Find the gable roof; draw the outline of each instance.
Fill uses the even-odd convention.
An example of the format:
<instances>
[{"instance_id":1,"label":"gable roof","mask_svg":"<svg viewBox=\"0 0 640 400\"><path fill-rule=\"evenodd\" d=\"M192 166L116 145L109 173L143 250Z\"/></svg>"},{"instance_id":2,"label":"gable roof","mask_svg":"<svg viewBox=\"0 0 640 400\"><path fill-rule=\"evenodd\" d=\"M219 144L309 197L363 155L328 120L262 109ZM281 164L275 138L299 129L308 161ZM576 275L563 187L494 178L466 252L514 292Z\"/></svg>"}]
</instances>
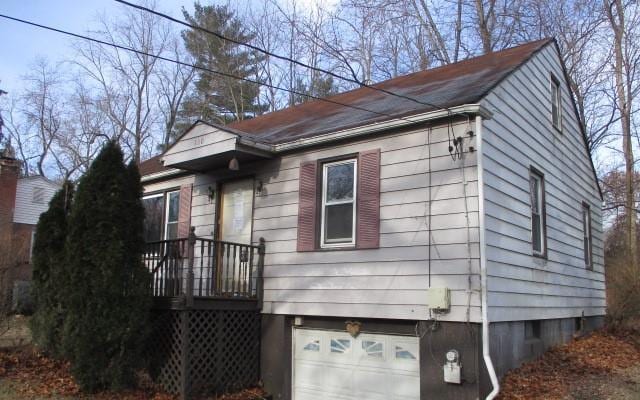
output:
<instances>
[{"instance_id":1,"label":"gable roof","mask_svg":"<svg viewBox=\"0 0 640 400\"><path fill-rule=\"evenodd\" d=\"M387 94L368 87L363 87L326 98L333 101L389 115L385 116L320 100L311 101L253 118L235 122L227 126L232 129L253 136L266 144L277 144L391 119L437 110L441 108L476 103L512 72L527 61L537 52L548 44L554 39L544 39L508 49L469 59L456 63L395 78L372 85L373 88L383 89L433 105L421 104L411 100Z\"/></svg>"}]
</instances>

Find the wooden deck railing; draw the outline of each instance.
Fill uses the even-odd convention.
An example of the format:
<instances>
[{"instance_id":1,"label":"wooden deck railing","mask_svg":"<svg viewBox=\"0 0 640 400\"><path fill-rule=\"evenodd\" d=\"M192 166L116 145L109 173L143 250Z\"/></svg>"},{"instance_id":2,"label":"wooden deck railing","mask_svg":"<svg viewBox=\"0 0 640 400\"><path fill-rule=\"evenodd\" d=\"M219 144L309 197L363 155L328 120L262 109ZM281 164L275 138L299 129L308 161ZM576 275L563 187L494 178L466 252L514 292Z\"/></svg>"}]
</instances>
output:
<instances>
[{"instance_id":1,"label":"wooden deck railing","mask_svg":"<svg viewBox=\"0 0 640 400\"><path fill-rule=\"evenodd\" d=\"M255 299L262 302L262 274L264 263L265 243L262 237L258 246L206 239L196 237L193 226L188 238L157 241L146 243L143 261L152 274L151 288L153 296L162 297L185 297L188 304L193 302L193 297L217 297Z\"/></svg>"}]
</instances>

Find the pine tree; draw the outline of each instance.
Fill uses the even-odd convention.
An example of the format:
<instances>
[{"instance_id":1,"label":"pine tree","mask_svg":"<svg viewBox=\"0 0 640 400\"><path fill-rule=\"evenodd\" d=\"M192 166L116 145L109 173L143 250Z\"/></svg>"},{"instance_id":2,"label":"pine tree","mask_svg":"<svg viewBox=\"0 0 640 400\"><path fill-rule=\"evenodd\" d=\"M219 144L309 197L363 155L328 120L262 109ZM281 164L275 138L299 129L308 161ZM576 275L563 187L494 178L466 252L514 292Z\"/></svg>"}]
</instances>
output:
<instances>
[{"instance_id":1,"label":"pine tree","mask_svg":"<svg viewBox=\"0 0 640 400\"><path fill-rule=\"evenodd\" d=\"M196 119L225 123L252 117L265 111L266 107L256 104L260 89L259 85L199 70L195 84L195 91L183 103L180 119L183 124L187 119L191 124ZM187 49L199 66L244 78L256 79L258 65L264 59L259 53L201 31L185 30L182 35ZM226 6L203 6L195 2L193 16L183 9L184 18L191 24L196 25L242 42L249 42L254 38L254 34L247 31L243 22Z\"/></svg>"},{"instance_id":2,"label":"pine tree","mask_svg":"<svg viewBox=\"0 0 640 400\"><path fill-rule=\"evenodd\" d=\"M36 231L33 248L33 291L35 311L31 321L31 328L34 341L40 348L56 356L60 356L61 330L65 313L62 305L65 283L64 277L65 271L65 242L67 235L68 216L70 211L74 188L70 182L65 182L61 188L50 201L48 210L40 216Z\"/></svg>"},{"instance_id":3,"label":"pine tree","mask_svg":"<svg viewBox=\"0 0 640 400\"><path fill-rule=\"evenodd\" d=\"M142 188L136 164L125 166L121 149L115 142L108 142L79 182L69 223L69 232L66 249L68 272L67 294L64 302L67 312L63 332L63 348L65 356L71 361L72 373L82 388L88 392L106 388L117 389L133 385L135 370L142 366L144 347L149 331L149 312L150 308L149 275L141 262L144 212L141 201Z\"/></svg>"}]
</instances>

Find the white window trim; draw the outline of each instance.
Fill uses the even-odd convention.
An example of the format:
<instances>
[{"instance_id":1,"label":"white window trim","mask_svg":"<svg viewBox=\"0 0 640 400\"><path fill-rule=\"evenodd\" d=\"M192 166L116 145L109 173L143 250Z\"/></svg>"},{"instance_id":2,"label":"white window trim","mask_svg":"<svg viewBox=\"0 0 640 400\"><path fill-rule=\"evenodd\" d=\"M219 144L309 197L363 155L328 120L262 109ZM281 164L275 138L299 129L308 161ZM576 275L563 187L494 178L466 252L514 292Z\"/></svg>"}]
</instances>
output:
<instances>
[{"instance_id":1,"label":"white window trim","mask_svg":"<svg viewBox=\"0 0 640 400\"><path fill-rule=\"evenodd\" d=\"M165 192L161 192L163 193L159 193L147 195L143 195L142 199L143 201L149 199L162 197L164 198L165 196ZM160 240L162 240L166 239L165 234L165 232L161 232L161 236ZM166 231L164 224L164 221L161 221L161 223L163 231ZM165 209L163 213L164 214L166 214L166 199L163 200L165 200L165 205L164 203Z\"/></svg>"},{"instance_id":2,"label":"white window trim","mask_svg":"<svg viewBox=\"0 0 640 400\"><path fill-rule=\"evenodd\" d=\"M552 73L550 81L551 97L551 122L552 126L560 132L562 132L562 96L560 80ZM553 103L557 102L557 124L554 123Z\"/></svg>"},{"instance_id":3,"label":"white window trim","mask_svg":"<svg viewBox=\"0 0 640 400\"><path fill-rule=\"evenodd\" d=\"M537 185L538 191L535 195L537 199L538 209L538 217L539 225L538 229L540 242L540 251L533 248L534 239L533 234L534 231L533 226L534 221L533 217L531 218L532 250L535 255L540 256L544 256L546 251L545 235L544 228L544 218L543 214L545 208L543 202L544 197L542 193L544 184L543 183L544 178L540 175L533 171L530 171L530 179L535 179L538 183ZM531 211L533 214L533 206Z\"/></svg>"},{"instance_id":4,"label":"white window trim","mask_svg":"<svg viewBox=\"0 0 640 400\"><path fill-rule=\"evenodd\" d=\"M331 248L352 247L355 245L356 233L356 223L357 185L358 171L357 158L352 158L350 159L325 163L322 165L323 169L322 180L321 219L320 230L321 228L321 248ZM330 166L340 165L343 164L354 164L353 195L353 200L332 201L328 205L348 204L352 202L353 208L352 217L353 215L351 241L347 242L326 242L325 237L325 211L327 204L326 200L327 182L327 171Z\"/></svg>"},{"instance_id":5,"label":"white window trim","mask_svg":"<svg viewBox=\"0 0 640 400\"><path fill-rule=\"evenodd\" d=\"M163 194L167 197L165 197L165 212L163 224L163 229L164 231L163 236L164 240L169 240L168 236L169 230L168 228L169 224L170 197L172 193L178 193L178 197L180 194L180 190L171 190L173 191L168 191ZM180 224L179 223L179 216L176 222L176 223ZM179 201L178 206L180 202L180 201L179 197Z\"/></svg>"}]
</instances>

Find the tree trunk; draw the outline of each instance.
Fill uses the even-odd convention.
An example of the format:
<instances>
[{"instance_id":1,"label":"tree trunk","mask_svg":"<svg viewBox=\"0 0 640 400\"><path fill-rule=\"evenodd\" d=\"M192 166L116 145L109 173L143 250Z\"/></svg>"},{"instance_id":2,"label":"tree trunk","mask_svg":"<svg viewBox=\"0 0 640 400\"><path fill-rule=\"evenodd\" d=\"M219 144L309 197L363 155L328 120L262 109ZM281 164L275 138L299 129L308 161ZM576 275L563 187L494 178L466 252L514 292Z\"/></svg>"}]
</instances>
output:
<instances>
[{"instance_id":1,"label":"tree trunk","mask_svg":"<svg viewBox=\"0 0 640 400\"><path fill-rule=\"evenodd\" d=\"M609 4L609 0L604 0L605 11L614 34L614 68L616 92L616 98L620 116L623 141L623 149L625 164L625 213L626 237L629 261L633 267L637 269L637 244L634 175L634 163L633 144L631 134L631 92L627 90L626 83L629 78L625 65L624 55L625 35L625 22L624 7L621 0L615 0Z\"/></svg>"}]
</instances>

